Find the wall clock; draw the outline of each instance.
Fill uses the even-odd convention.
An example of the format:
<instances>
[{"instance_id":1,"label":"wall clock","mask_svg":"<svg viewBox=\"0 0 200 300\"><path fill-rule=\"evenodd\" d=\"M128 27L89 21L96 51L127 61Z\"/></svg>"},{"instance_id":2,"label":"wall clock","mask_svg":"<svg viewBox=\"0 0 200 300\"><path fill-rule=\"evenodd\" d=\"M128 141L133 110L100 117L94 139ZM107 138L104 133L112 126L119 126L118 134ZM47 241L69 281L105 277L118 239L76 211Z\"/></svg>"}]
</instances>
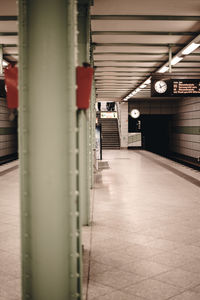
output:
<instances>
[{"instance_id":1,"label":"wall clock","mask_svg":"<svg viewBox=\"0 0 200 300\"><path fill-rule=\"evenodd\" d=\"M161 80L157 81L154 85L155 91L160 94L162 94L166 92L167 88L167 83L165 81Z\"/></svg>"},{"instance_id":2,"label":"wall clock","mask_svg":"<svg viewBox=\"0 0 200 300\"><path fill-rule=\"evenodd\" d=\"M133 109L130 114L132 118L136 119L137 118L141 115L140 114L139 110L135 109Z\"/></svg>"}]
</instances>

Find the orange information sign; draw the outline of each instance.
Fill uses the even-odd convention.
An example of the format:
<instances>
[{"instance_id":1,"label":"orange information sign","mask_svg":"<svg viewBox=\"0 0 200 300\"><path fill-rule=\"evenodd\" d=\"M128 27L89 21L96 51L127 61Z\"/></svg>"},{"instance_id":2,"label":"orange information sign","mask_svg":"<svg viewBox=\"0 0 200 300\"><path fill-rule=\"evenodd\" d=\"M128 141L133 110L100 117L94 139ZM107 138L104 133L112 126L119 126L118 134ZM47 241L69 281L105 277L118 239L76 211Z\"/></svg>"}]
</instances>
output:
<instances>
[{"instance_id":1,"label":"orange information sign","mask_svg":"<svg viewBox=\"0 0 200 300\"><path fill-rule=\"evenodd\" d=\"M82 67L78 66L76 70L77 91L77 105L78 109L85 109L89 108L90 102L90 97L92 84L93 72L93 68L89 67Z\"/></svg>"},{"instance_id":2,"label":"orange information sign","mask_svg":"<svg viewBox=\"0 0 200 300\"><path fill-rule=\"evenodd\" d=\"M18 106L18 68L15 66L13 66L9 65L5 70L5 83L7 91L7 98L8 108L17 108Z\"/></svg>"}]
</instances>

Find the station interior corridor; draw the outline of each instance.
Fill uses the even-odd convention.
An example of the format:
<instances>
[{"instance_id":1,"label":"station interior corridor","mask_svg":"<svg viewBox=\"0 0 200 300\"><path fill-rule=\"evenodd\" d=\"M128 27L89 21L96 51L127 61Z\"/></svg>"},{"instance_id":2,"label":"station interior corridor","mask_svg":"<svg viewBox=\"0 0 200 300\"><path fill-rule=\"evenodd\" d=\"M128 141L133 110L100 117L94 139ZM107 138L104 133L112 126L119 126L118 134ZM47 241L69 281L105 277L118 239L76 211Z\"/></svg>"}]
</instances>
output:
<instances>
[{"instance_id":1,"label":"station interior corridor","mask_svg":"<svg viewBox=\"0 0 200 300\"><path fill-rule=\"evenodd\" d=\"M200 229L199 225L200 211L200 177L199 172L146 151L114 150L104 150L103 155L103 160L99 165L99 170L96 174L95 186L92 191L91 218L91 226L83 227L83 238L82 243L84 247L83 300L162 300L166 299L181 300L200 300ZM20 300L20 264L19 219L19 205L18 162L13 162L0 167L0 188L1 192L0 209L0 300Z\"/></svg>"}]
</instances>

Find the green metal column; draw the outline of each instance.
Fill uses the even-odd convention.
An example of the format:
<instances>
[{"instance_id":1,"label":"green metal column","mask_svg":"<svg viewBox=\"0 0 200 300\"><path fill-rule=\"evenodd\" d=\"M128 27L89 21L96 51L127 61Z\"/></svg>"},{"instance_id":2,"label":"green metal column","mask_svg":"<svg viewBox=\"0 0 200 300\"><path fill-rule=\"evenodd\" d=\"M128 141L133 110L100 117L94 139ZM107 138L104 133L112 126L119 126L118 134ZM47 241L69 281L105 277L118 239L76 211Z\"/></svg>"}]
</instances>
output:
<instances>
[{"instance_id":1,"label":"green metal column","mask_svg":"<svg viewBox=\"0 0 200 300\"><path fill-rule=\"evenodd\" d=\"M79 242L80 235L78 218L79 214L76 198L76 135L75 131L76 123L76 92L75 73L76 59L75 55L77 47L76 36L76 1L72 0L19 0L19 96L20 100L19 111L20 119L19 134L20 154L21 220L22 258L22 299L47 300L81 299L80 273L81 257Z\"/></svg>"},{"instance_id":2,"label":"green metal column","mask_svg":"<svg viewBox=\"0 0 200 300\"><path fill-rule=\"evenodd\" d=\"M97 159L93 156L96 155L96 150L95 152L96 144L95 132L96 122L96 110L95 105L96 101L95 88L95 83L93 79L92 92L91 99L90 116L91 114L90 123L90 132L91 146L90 165L90 187L93 188L94 184L94 172L95 170L94 165L96 160Z\"/></svg>"},{"instance_id":3,"label":"green metal column","mask_svg":"<svg viewBox=\"0 0 200 300\"><path fill-rule=\"evenodd\" d=\"M81 205L81 211L82 225L89 225L90 219L90 201L89 178L89 118L89 112L85 110L78 110L77 114L78 122L78 139L79 161L79 197ZM78 0L78 30L79 34L78 35L78 65L82 65L83 62L89 62L89 29L88 31L89 25L89 0Z\"/></svg>"},{"instance_id":4,"label":"green metal column","mask_svg":"<svg viewBox=\"0 0 200 300\"><path fill-rule=\"evenodd\" d=\"M0 45L0 74L4 73L3 72L3 47L4 46Z\"/></svg>"}]
</instances>

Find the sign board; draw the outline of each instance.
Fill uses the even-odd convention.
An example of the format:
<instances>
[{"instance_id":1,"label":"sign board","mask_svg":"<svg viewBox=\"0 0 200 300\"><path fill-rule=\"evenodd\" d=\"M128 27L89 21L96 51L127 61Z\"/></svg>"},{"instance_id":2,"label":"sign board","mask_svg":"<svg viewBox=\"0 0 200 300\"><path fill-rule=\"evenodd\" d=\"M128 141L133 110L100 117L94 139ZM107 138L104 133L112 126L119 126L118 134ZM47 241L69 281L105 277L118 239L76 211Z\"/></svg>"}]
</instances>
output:
<instances>
[{"instance_id":1,"label":"sign board","mask_svg":"<svg viewBox=\"0 0 200 300\"><path fill-rule=\"evenodd\" d=\"M172 95L175 96L191 96L195 97L200 96L200 80L196 79L172 79Z\"/></svg>"},{"instance_id":2,"label":"sign board","mask_svg":"<svg viewBox=\"0 0 200 300\"><path fill-rule=\"evenodd\" d=\"M117 112L101 112L101 118L117 118Z\"/></svg>"},{"instance_id":3,"label":"sign board","mask_svg":"<svg viewBox=\"0 0 200 300\"><path fill-rule=\"evenodd\" d=\"M152 76L151 87L151 96L154 97L199 97L200 95L200 79L193 77L195 78L186 78L188 77L183 78L183 75L179 75L171 73L163 74L159 74L157 73Z\"/></svg>"}]
</instances>

